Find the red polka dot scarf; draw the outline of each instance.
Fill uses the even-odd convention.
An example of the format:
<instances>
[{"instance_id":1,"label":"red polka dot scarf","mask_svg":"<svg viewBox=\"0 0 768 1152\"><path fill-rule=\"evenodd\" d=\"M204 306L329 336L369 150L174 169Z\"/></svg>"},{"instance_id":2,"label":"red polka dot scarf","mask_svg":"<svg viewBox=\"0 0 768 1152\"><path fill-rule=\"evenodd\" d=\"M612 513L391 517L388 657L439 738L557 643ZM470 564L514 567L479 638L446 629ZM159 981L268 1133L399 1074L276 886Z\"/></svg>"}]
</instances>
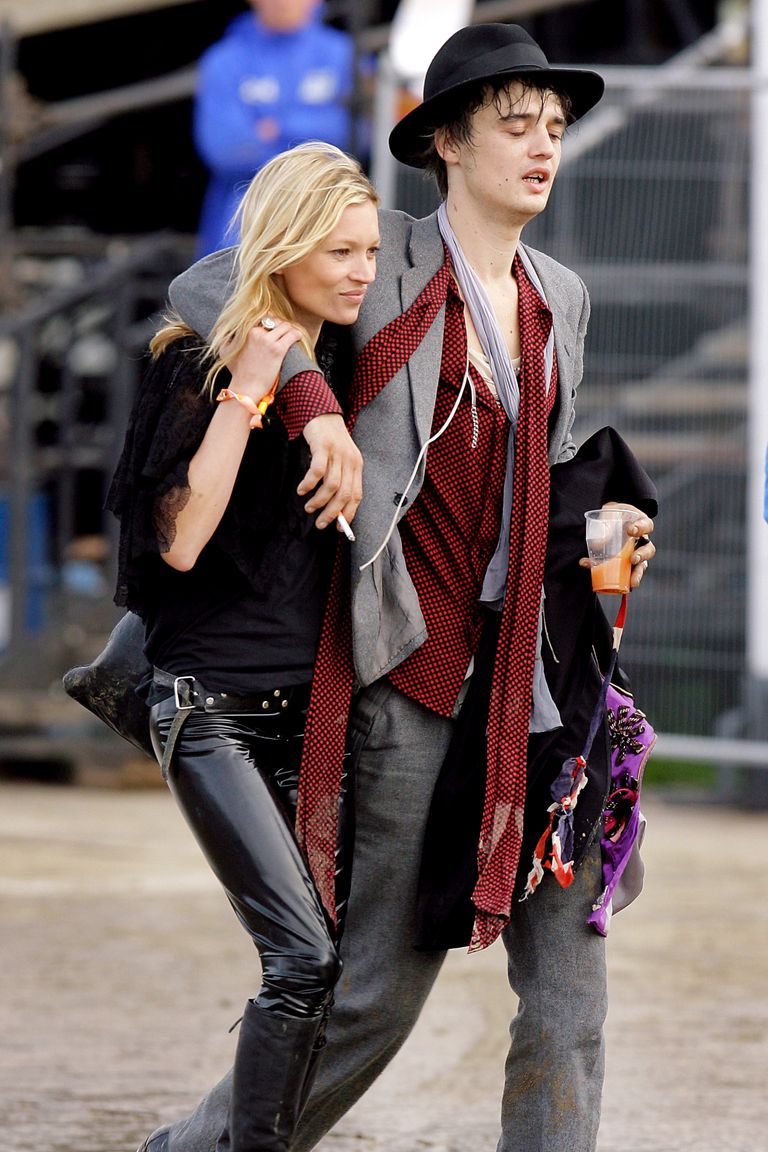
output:
<instances>
[{"instance_id":1,"label":"red polka dot scarf","mask_svg":"<svg viewBox=\"0 0 768 1152\"><path fill-rule=\"evenodd\" d=\"M489 710L487 785L478 854L479 877L473 897L477 910L471 949L488 947L508 922L521 845L526 776L526 753L549 506L549 472L547 454L547 421L549 404L556 393L556 366L547 396L543 353L553 321L517 257L513 268L518 283L522 358L507 586ZM335 923L335 870L339 784L353 679L348 559L344 543L340 540L319 647L305 737L296 828L326 911ZM360 355L356 368L348 427L417 349L446 300L451 263L447 260L409 310L375 335Z\"/></svg>"},{"instance_id":2,"label":"red polka dot scarf","mask_svg":"<svg viewBox=\"0 0 768 1152\"><path fill-rule=\"evenodd\" d=\"M548 393L546 384L544 352L553 318L528 278L518 254L512 268L518 284L521 350L520 405L516 439L509 549L509 568L489 707L486 793L478 849L478 881L472 897L477 910L470 950L483 949L493 942L509 921L513 889L520 856L527 773L527 748L537 634L547 539L550 482L547 449L547 425L549 409L556 393L556 359Z\"/></svg>"},{"instance_id":3,"label":"red polka dot scarf","mask_svg":"<svg viewBox=\"0 0 768 1152\"><path fill-rule=\"evenodd\" d=\"M321 900L332 922L336 925L335 880L339 795L345 740L354 678L350 608L349 558L345 542L339 537L331 583L319 644L304 740L296 823L297 837L306 854ZM390 381L420 345L446 301L451 265L447 259L408 311L377 333L361 352L356 364L348 426L351 432L360 411Z\"/></svg>"}]
</instances>

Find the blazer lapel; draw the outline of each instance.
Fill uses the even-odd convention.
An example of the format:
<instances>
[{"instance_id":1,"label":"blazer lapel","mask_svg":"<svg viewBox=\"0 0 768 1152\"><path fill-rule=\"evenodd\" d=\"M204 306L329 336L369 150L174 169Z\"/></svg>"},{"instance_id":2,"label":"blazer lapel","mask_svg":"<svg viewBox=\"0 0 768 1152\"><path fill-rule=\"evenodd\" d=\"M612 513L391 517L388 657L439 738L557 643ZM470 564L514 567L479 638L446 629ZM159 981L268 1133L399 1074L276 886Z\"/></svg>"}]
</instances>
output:
<instances>
[{"instance_id":1,"label":"blazer lapel","mask_svg":"<svg viewBox=\"0 0 768 1152\"><path fill-rule=\"evenodd\" d=\"M430 435L441 363L445 312L443 308L427 334L406 365L411 392L415 424L419 446L423 445ZM409 253L411 262L401 277L401 307L404 312L411 306L444 262L445 254L435 215L414 221L411 232Z\"/></svg>"},{"instance_id":2,"label":"blazer lapel","mask_svg":"<svg viewBox=\"0 0 768 1152\"><path fill-rule=\"evenodd\" d=\"M572 323L569 318L574 304L572 286L556 275L552 275L543 261L538 261L536 250L525 249L541 281L553 319L553 323L558 371L558 389L559 415L554 433L550 440L549 449L550 465L557 460L562 444L562 437L570 422L569 416L573 403L574 359L577 317Z\"/></svg>"}]
</instances>

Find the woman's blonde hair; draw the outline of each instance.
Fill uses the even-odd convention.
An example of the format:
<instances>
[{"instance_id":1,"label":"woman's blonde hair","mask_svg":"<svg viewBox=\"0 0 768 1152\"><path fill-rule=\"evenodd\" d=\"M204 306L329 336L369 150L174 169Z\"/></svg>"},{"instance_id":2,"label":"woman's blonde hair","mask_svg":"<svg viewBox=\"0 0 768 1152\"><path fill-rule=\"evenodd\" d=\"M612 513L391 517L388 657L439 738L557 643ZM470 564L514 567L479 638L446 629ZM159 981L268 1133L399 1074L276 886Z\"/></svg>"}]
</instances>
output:
<instances>
[{"instance_id":1,"label":"woman's blonde hair","mask_svg":"<svg viewBox=\"0 0 768 1152\"><path fill-rule=\"evenodd\" d=\"M265 315L294 322L292 305L276 277L288 267L308 256L333 232L347 206L370 202L378 205L379 197L357 161L330 144L311 141L277 155L254 176L239 206L234 222L239 224L239 243L236 250L234 289L217 320L208 339L205 356L209 369L204 386L212 391L218 371L241 350L252 327ZM176 339L194 333L178 317L171 317L157 333L149 346L156 357ZM314 359L314 352L307 334L301 342L307 354Z\"/></svg>"}]
</instances>

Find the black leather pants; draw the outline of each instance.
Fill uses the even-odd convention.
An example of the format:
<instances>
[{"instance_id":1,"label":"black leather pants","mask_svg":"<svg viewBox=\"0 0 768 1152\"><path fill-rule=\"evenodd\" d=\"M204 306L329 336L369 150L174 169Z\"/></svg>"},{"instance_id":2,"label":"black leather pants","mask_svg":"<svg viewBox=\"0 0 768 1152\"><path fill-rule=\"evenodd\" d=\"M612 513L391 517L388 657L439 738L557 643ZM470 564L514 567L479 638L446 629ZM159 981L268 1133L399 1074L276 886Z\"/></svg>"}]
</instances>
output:
<instances>
[{"instance_id":1,"label":"black leather pants","mask_svg":"<svg viewBox=\"0 0 768 1152\"><path fill-rule=\"evenodd\" d=\"M326 1011L342 966L326 917L307 866L294 837L293 824L302 742L304 714L268 716L209 713L192 709L178 737L168 779L170 789L240 921L259 951L264 978L255 1002L261 1009L296 1018L321 1017ZM166 735L177 709L172 698L151 708L150 730L156 754L160 760Z\"/></svg>"}]
</instances>

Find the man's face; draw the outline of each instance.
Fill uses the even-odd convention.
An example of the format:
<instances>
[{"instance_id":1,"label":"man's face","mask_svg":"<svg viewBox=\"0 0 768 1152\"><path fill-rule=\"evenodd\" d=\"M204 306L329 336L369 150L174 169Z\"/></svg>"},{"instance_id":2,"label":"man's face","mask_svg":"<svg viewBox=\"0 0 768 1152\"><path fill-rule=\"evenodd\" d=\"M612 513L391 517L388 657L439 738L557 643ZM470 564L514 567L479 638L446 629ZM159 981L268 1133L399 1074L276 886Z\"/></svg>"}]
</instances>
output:
<instances>
[{"instance_id":1,"label":"man's face","mask_svg":"<svg viewBox=\"0 0 768 1152\"><path fill-rule=\"evenodd\" d=\"M449 199L474 208L490 220L521 227L546 207L559 164L566 120L558 97L552 92L534 89L527 91L515 80L493 100L482 107L473 116L469 141L453 141L438 133L436 144L447 165Z\"/></svg>"},{"instance_id":2,"label":"man's face","mask_svg":"<svg viewBox=\"0 0 768 1152\"><path fill-rule=\"evenodd\" d=\"M249 0L249 3L266 27L274 31L291 31L303 27L318 4L318 0Z\"/></svg>"}]
</instances>

